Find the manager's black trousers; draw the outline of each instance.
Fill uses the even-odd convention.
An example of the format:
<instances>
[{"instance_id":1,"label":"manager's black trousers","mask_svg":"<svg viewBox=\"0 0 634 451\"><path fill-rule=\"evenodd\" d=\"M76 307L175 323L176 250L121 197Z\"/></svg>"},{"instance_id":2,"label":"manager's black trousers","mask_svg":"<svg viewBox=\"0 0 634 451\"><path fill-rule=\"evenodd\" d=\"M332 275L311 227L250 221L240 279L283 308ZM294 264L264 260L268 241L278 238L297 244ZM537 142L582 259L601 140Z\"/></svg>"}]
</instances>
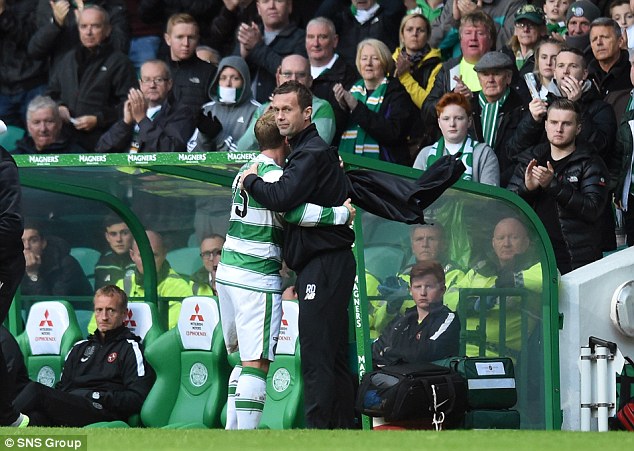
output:
<instances>
[{"instance_id":1,"label":"manager's black trousers","mask_svg":"<svg viewBox=\"0 0 634 451\"><path fill-rule=\"evenodd\" d=\"M24 254L20 251L12 258L6 255L0 263L0 324L4 323L10 309L11 303L24 274L25 268ZM6 426L10 425L18 419L19 413L14 410L11 397L14 392L14 388L8 373L7 367L4 355L0 346L0 426Z\"/></svg>"},{"instance_id":2,"label":"manager's black trousers","mask_svg":"<svg viewBox=\"0 0 634 451\"><path fill-rule=\"evenodd\" d=\"M299 333L302 368L302 373L304 380L304 399L306 427L322 429L354 428L354 383L349 369L348 350L348 305L351 297L356 271L356 265L351 249L319 254L298 272L296 287L299 299Z\"/></svg>"}]
</instances>

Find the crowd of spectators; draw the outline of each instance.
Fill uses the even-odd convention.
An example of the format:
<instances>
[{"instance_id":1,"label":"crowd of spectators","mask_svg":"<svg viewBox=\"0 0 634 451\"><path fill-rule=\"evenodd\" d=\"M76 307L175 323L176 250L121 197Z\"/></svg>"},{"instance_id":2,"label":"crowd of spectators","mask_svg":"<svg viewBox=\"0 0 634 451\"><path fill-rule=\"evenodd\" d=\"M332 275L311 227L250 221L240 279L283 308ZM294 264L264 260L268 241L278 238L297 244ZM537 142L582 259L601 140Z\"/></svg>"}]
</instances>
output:
<instances>
[{"instance_id":1,"label":"crowd of spectators","mask_svg":"<svg viewBox=\"0 0 634 451\"><path fill-rule=\"evenodd\" d=\"M600 175L608 202L594 203L603 239L601 251L615 250L615 212L627 231L634 229L627 207L631 189L632 143L627 114L633 109L630 48L634 47L634 2L589 0L570 2L558 0L447 0L311 0L140 0L92 1L0 0L0 119L9 126L24 129L24 136L13 144L13 153L162 152L257 150L252 127L267 108L272 89L292 79L312 88L314 121L322 138L345 152L424 169L442 154L462 152L466 180L506 187L519 164L528 165L527 147L550 144L546 131L548 106L560 98L580 104L579 141L601 160ZM578 181L555 171L553 179L581 193ZM559 219L568 216L567 205L557 203Z\"/></svg>"}]
</instances>

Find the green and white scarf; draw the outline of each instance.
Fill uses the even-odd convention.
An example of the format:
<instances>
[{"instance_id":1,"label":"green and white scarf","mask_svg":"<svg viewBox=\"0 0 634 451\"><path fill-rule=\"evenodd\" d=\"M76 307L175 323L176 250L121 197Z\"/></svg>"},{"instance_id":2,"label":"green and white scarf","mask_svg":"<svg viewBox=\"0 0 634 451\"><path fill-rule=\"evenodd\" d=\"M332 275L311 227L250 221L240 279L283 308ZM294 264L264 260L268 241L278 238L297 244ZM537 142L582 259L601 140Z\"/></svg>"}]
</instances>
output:
<instances>
[{"instance_id":1,"label":"green and white scarf","mask_svg":"<svg viewBox=\"0 0 634 451\"><path fill-rule=\"evenodd\" d=\"M343 133L339 148L339 152L358 154L372 158L378 159L380 152L379 145L376 140L369 135L363 128L356 124L349 124L348 129ZM360 80L352 86L350 92L357 101L365 104L368 109L373 112L378 113L382 104L387 87L388 81L385 77L377 88L368 96L364 81Z\"/></svg>"},{"instance_id":2,"label":"green and white scarf","mask_svg":"<svg viewBox=\"0 0 634 451\"><path fill-rule=\"evenodd\" d=\"M461 160L465 166L466 169L462 176L462 180L467 180L471 181L473 178L473 156L474 148L479 142L472 140L468 135L463 142L461 147L458 152L461 153ZM428 168L441 157L447 154L446 150L444 137L441 137L432 147L426 159L426 168Z\"/></svg>"},{"instance_id":3,"label":"green and white scarf","mask_svg":"<svg viewBox=\"0 0 634 451\"><path fill-rule=\"evenodd\" d=\"M479 98L479 103L482 109L481 122L484 140L489 146L494 147L497 131L499 124L499 111L510 93L510 89L508 87L503 95L498 101L490 103L487 100L482 91L480 91Z\"/></svg>"}]
</instances>

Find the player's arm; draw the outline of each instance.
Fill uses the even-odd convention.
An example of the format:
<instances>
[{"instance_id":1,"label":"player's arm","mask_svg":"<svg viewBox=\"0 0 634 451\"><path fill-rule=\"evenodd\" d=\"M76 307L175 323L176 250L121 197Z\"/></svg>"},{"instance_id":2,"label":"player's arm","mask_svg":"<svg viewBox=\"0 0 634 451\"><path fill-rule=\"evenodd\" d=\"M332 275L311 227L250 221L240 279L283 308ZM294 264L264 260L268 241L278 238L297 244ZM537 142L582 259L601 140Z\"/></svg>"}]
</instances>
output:
<instances>
[{"instance_id":1,"label":"player's arm","mask_svg":"<svg viewBox=\"0 0 634 451\"><path fill-rule=\"evenodd\" d=\"M349 224L354 218L356 211L350 204L349 198L343 206L333 207L324 207L310 203L300 205L289 211L280 214L287 222L305 227L320 227L336 225L342 225Z\"/></svg>"}]
</instances>

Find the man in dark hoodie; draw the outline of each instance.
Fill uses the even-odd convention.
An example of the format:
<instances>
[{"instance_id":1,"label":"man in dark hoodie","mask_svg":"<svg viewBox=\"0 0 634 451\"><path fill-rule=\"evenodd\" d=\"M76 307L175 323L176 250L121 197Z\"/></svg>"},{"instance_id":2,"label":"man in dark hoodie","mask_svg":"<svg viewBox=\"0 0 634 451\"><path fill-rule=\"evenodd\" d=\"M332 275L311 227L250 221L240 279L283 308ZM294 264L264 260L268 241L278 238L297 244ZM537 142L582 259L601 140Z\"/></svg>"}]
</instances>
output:
<instances>
[{"instance_id":1,"label":"man in dark hoodie","mask_svg":"<svg viewBox=\"0 0 634 451\"><path fill-rule=\"evenodd\" d=\"M158 60L151 60L144 63L141 68L139 83L141 89L131 88L123 108L123 118L115 123L99 140L96 147L96 152L118 152L127 153L150 152L185 152L186 144L194 130L192 120L193 112L189 107L178 104L171 93L173 84L169 68L165 62Z\"/></svg>"},{"instance_id":2,"label":"man in dark hoodie","mask_svg":"<svg viewBox=\"0 0 634 451\"><path fill-rule=\"evenodd\" d=\"M120 420L126 422L132 414L138 414L155 380L155 372L144 359L140 338L132 333L123 323L127 316L128 298L122 290L111 285L98 289L94 297L94 311L97 318L97 327L88 338L77 343L68 354L60 381L56 388L51 388L35 382L29 383L15 400L15 405L29 414L31 426L62 426L79 427L96 422Z\"/></svg>"},{"instance_id":3,"label":"man in dark hoodie","mask_svg":"<svg viewBox=\"0 0 634 451\"><path fill-rule=\"evenodd\" d=\"M23 295L57 295L72 296L89 295L94 291L77 260L70 255L70 246L60 238L52 236L45 237L42 226L33 221L26 221L22 238L24 249L24 256L26 263L26 271L20 287Z\"/></svg>"}]
</instances>

